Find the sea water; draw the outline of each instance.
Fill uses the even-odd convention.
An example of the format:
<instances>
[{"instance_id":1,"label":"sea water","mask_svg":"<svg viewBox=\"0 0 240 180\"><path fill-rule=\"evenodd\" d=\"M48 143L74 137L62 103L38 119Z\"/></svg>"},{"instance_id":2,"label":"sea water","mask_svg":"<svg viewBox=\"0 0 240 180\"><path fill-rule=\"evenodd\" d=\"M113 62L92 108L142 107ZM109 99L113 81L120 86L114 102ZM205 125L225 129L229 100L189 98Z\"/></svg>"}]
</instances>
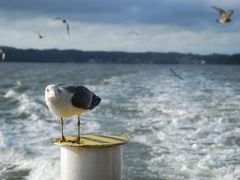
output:
<instances>
[{"instance_id":1,"label":"sea water","mask_svg":"<svg viewBox=\"0 0 240 180\"><path fill-rule=\"evenodd\" d=\"M60 125L60 120L50 113L44 106L44 89L49 84L84 85L102 98L101 104L93 110L84 114L81 118L82 123L81 132L86 133L122 135L127 137L131 140L124 147L123 161L124 159L123 175L125 180L192 179L198 180L219 179L240 179L240 66L196 65L148 65L108 64L40 63L8 63L2 62L0 66L0 179L55 180L59 179L60 173L59 147L52 144L50 139L61 136ZM65 135L77 135L77 116L65 120ZM168 67L172 68L185 79L180 79L172 74Z\"/></svg>"}]
</instances>

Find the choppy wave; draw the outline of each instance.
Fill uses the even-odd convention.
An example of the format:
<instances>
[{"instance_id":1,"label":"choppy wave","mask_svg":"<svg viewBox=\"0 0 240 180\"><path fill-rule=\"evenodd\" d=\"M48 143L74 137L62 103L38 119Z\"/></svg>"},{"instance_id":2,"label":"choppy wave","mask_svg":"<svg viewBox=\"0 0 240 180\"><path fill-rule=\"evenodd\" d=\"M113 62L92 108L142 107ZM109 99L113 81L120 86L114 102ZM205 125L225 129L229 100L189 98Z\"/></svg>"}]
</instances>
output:
<instances>
[{"instance_id":1,"label":"choppy wave","mask_svg":"<svg viewBox=\"0 0 240 180\"><path fill-rule=\"evenodd\" d=\"M168 66L136 65L131 65L57 64L24 64L4 63L0 70L12 72L5 78L0 79L0 179L12 179L16 178L49 180L59 178L59 148L51 144L50 139L60 135L60 127L59 120L43 107L44 90L46 85L54 83L73 84L83 84L99 95L102 99L100 106L81 117L81 133L97 133L125 135L130 138L130 142L124 147L124 179L232 179L240 179L240 126L239 122L240 98L239 92L240 84L238 78L240 74L240 67L236 66L177 66L173 68L186 80L181 81L172 75ZM75 116L65 121L65 135L73 135L77 133Z\"/></svg>"}]
</instances>

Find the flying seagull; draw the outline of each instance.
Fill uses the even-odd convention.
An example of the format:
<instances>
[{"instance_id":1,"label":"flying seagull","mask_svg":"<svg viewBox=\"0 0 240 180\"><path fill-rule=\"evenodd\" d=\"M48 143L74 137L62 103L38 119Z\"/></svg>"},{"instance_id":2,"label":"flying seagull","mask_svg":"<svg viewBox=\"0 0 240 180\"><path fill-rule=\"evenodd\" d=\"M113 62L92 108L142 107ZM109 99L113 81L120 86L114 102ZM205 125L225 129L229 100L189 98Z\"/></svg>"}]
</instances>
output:
<instances>
[{"instance_id":1,"label":"flying seagull","mask_svg":"<svg viewBox=\"0 0 240 180\"><path fill-rule=\"evenodd\" d=\"M184 80L181 76L176 73L170 66L169 69L173 74L175 76L182 80Z\"/></svg>"},{"instance_id":2,"label":"flying seagull","mask_svg":"<svg viewBox=\"0 0 240 180\"><path fill-rule=\"evenodd\" d=\"M67 23L66 19L60 17L56 17L54 20L60 21L65 24L66 24L66 26L67 34L70 35L70 30L68 22Z\"/></svg>"},{"instance_id":3,"label":"flying seagull","mask_svg":"<svg viewBox=\"0 0 240 180\"><path fill-rule=\"evenodd\" d=\"M38 32L36 32L40 40L41 39L45 37Z\"/></svg>"},{"instance_id":4,"label":"flying seagull","mask_svg":"<svg viewBox=\"0 0 240 180\"><path fill-rule=\"evenodd\" d=\"M5 60L6 55L4 51L1 49L0 50L0 55L2 60Z\"/></svg>"},{"instance_id":5,"label":"flying seagull","mask_svg":"<svg viewBox=\"0 0 240 180\"><path fill-rule=\"evenodd\" d=\"M81 142L80 139L80 115L84 113L89 110L91 110L97 106L98 106L101 100L101 98L97 96L92 92L90 90L83 86L60 86L51 84L46 87L45 92L45 101L47 106L52 113L59 117L61 121L61 125L62 135L60 142L65 142L66 140L63 133L63 118L67 118L76 115L78 116L77 126L78 128L78 136L76 140L73 142Z\"/></svg>"},{"instance_id":6,"label":"flying seagull","mask_svg":"<svg viewBox=\"0 0 240 180\"><path fill-rule=\"evenodd\" d=\"M212 6L212 8L216 9L218 11L220 16L219 19L216 20L217 22L222 24L229 23L231 21L230 17L231 17L234 11L233 10L229 10L226 12L221 8L217 8L219 7Z\"/></svg>"}]
</instances>

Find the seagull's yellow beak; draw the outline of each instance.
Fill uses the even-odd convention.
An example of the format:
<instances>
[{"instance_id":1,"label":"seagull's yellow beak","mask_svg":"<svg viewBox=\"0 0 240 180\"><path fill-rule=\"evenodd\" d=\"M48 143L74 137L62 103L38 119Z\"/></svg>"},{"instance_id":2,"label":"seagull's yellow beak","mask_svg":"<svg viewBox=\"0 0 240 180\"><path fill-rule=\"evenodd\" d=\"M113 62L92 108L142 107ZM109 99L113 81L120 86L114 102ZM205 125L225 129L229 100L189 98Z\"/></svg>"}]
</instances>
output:
<instances>
[{"instance_id":1,"label":"seagull's yellow beak","mask_svg":"<svg viewBox=\"0 0 240 180\"><path fill-rule=\"evenodd\" d=\"M54 100L58 100L60 97L56 94L51 98Z\"/></svg>"}]
</instances>

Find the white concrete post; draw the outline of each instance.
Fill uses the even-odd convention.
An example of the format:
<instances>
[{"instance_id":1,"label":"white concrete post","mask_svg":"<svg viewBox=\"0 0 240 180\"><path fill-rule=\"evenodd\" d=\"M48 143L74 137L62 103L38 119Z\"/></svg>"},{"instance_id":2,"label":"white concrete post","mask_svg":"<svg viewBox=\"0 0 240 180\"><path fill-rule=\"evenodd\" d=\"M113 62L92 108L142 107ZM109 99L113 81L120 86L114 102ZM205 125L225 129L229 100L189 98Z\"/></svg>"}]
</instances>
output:
<instances>
[{"instance_id":1,"label":"white concrete post","mask_svg":"<svg viewBox=\"0 0 240 180\"><path fill-rule=\"evenodd\" d=\"M60 145L61 169L61 180L122 180L122 145L127 143L128 139L120 136L98 135L82 135L81 137L84 143L72 143L71 140L75 138L71 136L65 137L68 142L59 142L59 139L54 140L54 144Z\"/></svg>"}]
</instances>

